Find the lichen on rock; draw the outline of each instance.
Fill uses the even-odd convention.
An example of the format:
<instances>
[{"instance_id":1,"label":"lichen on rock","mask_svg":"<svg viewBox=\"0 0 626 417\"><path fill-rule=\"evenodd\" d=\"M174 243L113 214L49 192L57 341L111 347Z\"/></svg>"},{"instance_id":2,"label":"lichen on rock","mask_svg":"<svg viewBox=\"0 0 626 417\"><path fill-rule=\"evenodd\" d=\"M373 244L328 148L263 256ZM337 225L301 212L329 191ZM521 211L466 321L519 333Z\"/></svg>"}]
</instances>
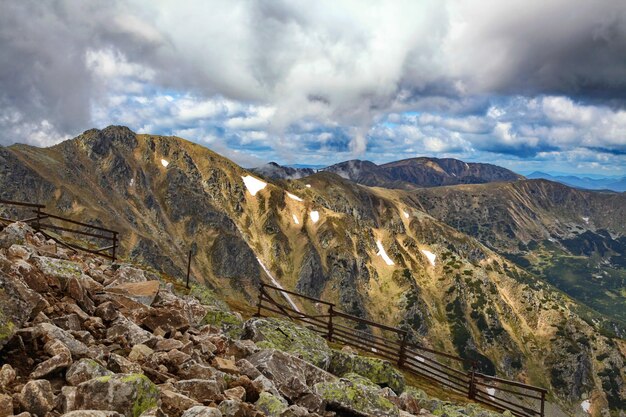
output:
<instances>
[{"instance_id":1,"label":"lichen on rock","mask_svg":"<svg viewBox=\"0 0 626 417\"><path fill-rule=\"evenodd\" d=\"M328 346L325 340L315 333L308 329L286 320L273 318L254 318L246 321L243 338L253 339L260 348L272 348L287 352L304 360L322 369L327 370L329 366L331 358L331 350Z\"/></svg>"},{"instance_id":2,"label":"lichen on rock","mask_svg":"<svg viewBox=\"0 0 626 417\"><path fill-rule=\"evenodd\" d=\"M363 414L368 415L391 417L399 416L400 413L398 407L382 395L378 386L360 375L352 373L348 373L342 378L337 381L323 382L319 383L314 386L315 393L319 395L328 402L331 408L339 410L346 410Z\"/></svg>"},{"instance_id":3,"label":"lichen on rock","mask_svg":"<svg viewBox=\"0 0 626 417\"><path fill-rule=\"evenodd\" d=\"M390 387L397 395L401 394L405 386L404 376L397 370L393 367L391 363L385 360L369 357L360 356L336 350L332 350L329 372L339 376L343 376L348 373L355 373L361 375L376 384L382 387Z\"/></svg>"}]
</instances>

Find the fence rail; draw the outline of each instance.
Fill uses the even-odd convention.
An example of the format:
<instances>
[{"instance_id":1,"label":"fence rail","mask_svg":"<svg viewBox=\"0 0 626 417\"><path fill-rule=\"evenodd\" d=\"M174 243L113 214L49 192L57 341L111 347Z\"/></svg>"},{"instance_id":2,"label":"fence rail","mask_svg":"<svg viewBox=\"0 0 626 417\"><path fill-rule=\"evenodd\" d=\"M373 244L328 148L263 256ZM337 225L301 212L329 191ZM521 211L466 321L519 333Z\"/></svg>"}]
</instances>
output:
<instances>
[{"instance_id":1,"label":"fence rail","mask_svg":"<svg viewBox=\"0 0 626 417\"><path fill-rule=\"evenodd\" d=\"M19 207L23 209L27 209L30 217L20 218L7 218L0 215L0 222L7 224L19 221L30 224L36 230L44 234L46 237L54 240L59 244L69 249L83 251L107 258L116 261L119 242L118 232L113 230L55 215L44 211L46 205L6 200L0 199L0 205ZM83 236L105 242L105 246L98 248L88 247L84 245L65 241L49 234L45 231L56 232L60 232L65 234ZM53 224L53 221L61 224Z\"/></svg>"},{"instance_id":2,"label":"fence rail","mask_svg":"<svg viewBox=\"0 0 626 417\"><path fill-rule=\"evenodd\" d=\"M336 310L334 304L302 294L267 284L261 282L256 316L262 316L264 311L276 314L305 324L310 329L320 334L328 340L341 343L371 352L394 363L399 367L415 375L435 383L451 391L492 407L502 412L509 410L515 417L545 417L545 400L547 391L545 389L480 373L476 369L476 363L448 353L438 351L409 342L407 331L368 320ZM314 304L308 311L315 310L315 314L301 311L289 303L280 303L277 296L290 301L292 296Z\"/></svg>"}]
</instances>

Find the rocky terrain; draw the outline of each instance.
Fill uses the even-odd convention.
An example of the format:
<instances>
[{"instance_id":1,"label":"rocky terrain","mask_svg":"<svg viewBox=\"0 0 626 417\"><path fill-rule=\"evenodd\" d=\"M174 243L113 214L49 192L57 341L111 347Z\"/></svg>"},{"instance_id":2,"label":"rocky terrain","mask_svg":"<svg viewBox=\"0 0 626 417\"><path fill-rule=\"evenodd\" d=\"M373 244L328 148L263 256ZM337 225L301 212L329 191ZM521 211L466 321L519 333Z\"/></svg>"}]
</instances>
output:
<instances>
[{"instance_id":1,"label":"rocky terrain","mask_svg":"<svg viewBox=\"0 0 626 417\"><path fill-rule=\"evenodd\" d=\"M97 257L69 252L22 223L13 223L0 232L0 416L137 417L141 416L198 417L228 417L435 416L497 417L501 415L471 404L455 404L430 397L421 390L406 383L403 375L384 360L360 356L350 349L334 350L313 332L284 320L256 318L245 321L207 290L195 285L191 290L163 281L162 275L125 263L110 264Z\"/></svg>"},{"instance_id":2,"label":"rocky terrain","mask_svg":"<svg viewBox=\"0 0 626 417\"><path fill-rule=\"evenodd\" d=\"M565 294L512 258L515 239L531 244L524 235L569 229L569 219L588 217L589 225L602 225L614 241L622 235L626 205L597 194L532 186L537 182L523 181L404 190L364 186L326 171L298 180L266 181L209 150L180 138L136 134L126 128L113 126L102 130L93 130L48 149L17 145L0 149L0 198L43 203L50 211L120 231L122 258L179 279L185 276L188 250L193 251L192 279L215 292L234 307L243 308L255 303L260 280L333 302L343 311L407 330L411 341L478 361L481 371L547 388L553 416L588 416L581 404L589 401L591 416L617 415L626 407L625 342L609 318ZM483 225L478 233L453 219L472 221L480 214ZM2 206L5 216L31 216ZM478 203L466 208L468 199L475 198ZM490 219L498 220L498 228L489 223ZM606 255L617 256L613 248Z\"/></svg>"}]
</instances>

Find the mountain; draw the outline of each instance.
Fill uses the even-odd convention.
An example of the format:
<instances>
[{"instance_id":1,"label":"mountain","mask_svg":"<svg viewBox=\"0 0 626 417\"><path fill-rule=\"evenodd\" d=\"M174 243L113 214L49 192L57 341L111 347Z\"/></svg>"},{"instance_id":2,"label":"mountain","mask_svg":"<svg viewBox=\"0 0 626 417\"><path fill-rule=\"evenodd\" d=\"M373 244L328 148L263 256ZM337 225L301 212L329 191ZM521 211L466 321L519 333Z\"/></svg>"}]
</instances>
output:
<instances>
[{"instance_id":1,"label":"mountain","mask_svg":"<svg viewBox=\"0 0 626 417\"><path fill-rule=\"evenodd\" d=\"M306 167L296 167L282 166L274 162L269 162L268 164L258 167L249 170L267 179L275 179L290 180L303 178L315 173L314 169Z\"/></svg>"},{"instance_id":2,"label":"mountain","mask_svg":"<svg viewBox=\"0 0 626 417\"><path fill-rule=\"evenodd\" d=\"M545 173L536 171L528 175L527 178L532 179L545 179L561 183L573 187L594 190L610 190L618 192L622 192L626 191L626 177L621 178L617 177L595 178L572 176L574 175L552 175Z\"/></svg>"},{"instance_id":3,"label":"mountain","mask_svg":"<svg viewBox=\"0 0 626 417\"><path fill-rule=\"evenodd\" d=\"M331 172L353 181L364 185L391 188L410 189L421 187L431 187L460 184L468 184L509 181L516 181L522 179L523 177L507 169L490 164L474 163L467 163L454 159L443 159L422 157L403 160L380 165L367 161L354 160L344 162L327 167L324 171Z\"/></svg>"},{"instance_id":4,"label":"mountain","mask_svg":"<svg viewBox=\"0 0 626 417\"><path fill-rule=\"evenodd\" d=\"M124 127L111 126L102 130L89 130L78 137L47 149L18 145L0 149L0 198L46 203L50 211L120 230L123 261L145 264L169 277L184 278L189 248L193 251L192 276L196 282L213 289L235 306L254 305L260 279L336 303L340 310L408 330L411 341L476 360L481 371L549 388L549 416L585 416L579 403L591 398L593 416L612 410L614 417L626 403L624 367L626 347L611 319L594 311L504 255L514 254L516 237L541 236L544 230L564 228L563 219L589 215L591 223L617 238L622 231L625 206L612 194L554 190L550 187L523 189L534 182L524 181L405 190L363 186L330 172L319 172L302 180L272 182L257 177L216 153L182 138L137 134ZM468 221L498 222L500 212L513 231L485 224L485 236L454 221L470 213ZM508 201L520 194L530 210L539 210L533 224L533 213L518 214L518 205ZM397 169L412 172L416 164L407 161ZM486 168L481 171L491 178L503 178ZM505 197L492 196L511 187ZM475 198L485 204L467 204ZM617 255L615 247L604 255Z\"/></svg>"}]
</instances>

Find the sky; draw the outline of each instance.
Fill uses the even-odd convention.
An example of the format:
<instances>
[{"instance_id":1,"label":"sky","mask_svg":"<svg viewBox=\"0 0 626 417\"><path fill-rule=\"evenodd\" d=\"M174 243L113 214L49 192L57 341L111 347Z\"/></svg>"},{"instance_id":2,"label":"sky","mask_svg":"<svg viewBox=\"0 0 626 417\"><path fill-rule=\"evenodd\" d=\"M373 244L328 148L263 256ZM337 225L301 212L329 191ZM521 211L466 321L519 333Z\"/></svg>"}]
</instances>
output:
<instances>
[{"instance_id":1,"label":"sky","mask_svg":"<svg viewBox=\"0 0 626 417\"><path fill-rule=\"evenodd\" d=\"M536 170L613 175L626 174L626 2L622 0L433 0L384 1L356 0L247 0L188 0L181 2L158 0L107 1L59 0L3 0L0 4L0 146L21 143L47 147L91 129L124 124L139 133L174 135L195 141L248 167L269 163L325 165L351 159L367 159L378 163L418 156L447 157L498 164L522 173Z\"/></svg>"}]
</instances>

